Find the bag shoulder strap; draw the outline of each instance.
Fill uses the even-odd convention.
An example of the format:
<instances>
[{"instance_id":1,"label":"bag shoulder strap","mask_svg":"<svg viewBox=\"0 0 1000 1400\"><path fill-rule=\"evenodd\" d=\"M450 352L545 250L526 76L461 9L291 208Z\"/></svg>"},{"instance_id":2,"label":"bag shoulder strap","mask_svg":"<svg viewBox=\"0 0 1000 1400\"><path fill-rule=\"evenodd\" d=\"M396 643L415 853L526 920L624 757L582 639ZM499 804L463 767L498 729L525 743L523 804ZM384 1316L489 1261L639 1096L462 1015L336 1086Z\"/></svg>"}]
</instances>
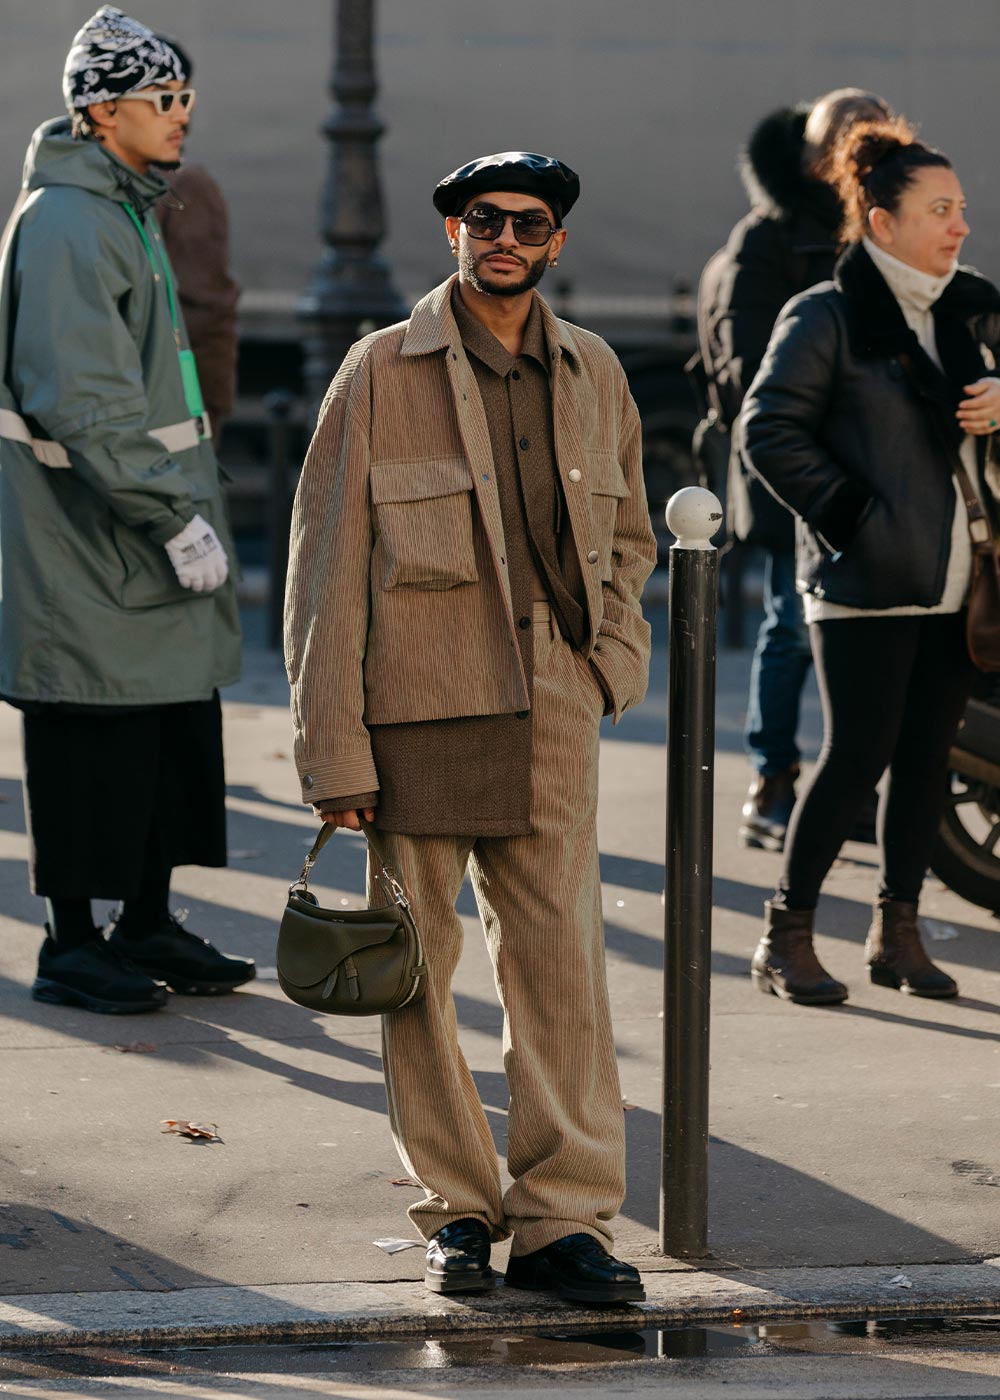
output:
<instances>
[{"instance_id":1,"label":"bag shoulder strap","mask_svg":"<svg viewBox=\"0 0 1000 1400\"><path fill-rule=\"evenodd\" d=\"M361 828L371 851L379 865L381 874L388 883L394 902L406 908L410 908L405 890L393 869L389 864L380 838L374 826L363 817L359 817ZM332 823L323 822L311 848L306 856L302 871L292 888L306 889L308 878L320 852L336 829Z\"/></svg>"},{"instance_id":2,"label":"bag shoulder strap","mask_svg":"<svg viewBox=\"0 0 1000 1400\"><path fill-rule=\"evenodd\" d=\"M950 441L945 443L951 457L953 473L966 507L968 529L973 550L994 556L996 552L991 523L961 458L961 454ZM914 379L912 357L906 352L900 352L897 357L912 383Z\"/></svg>"}]
</instances>

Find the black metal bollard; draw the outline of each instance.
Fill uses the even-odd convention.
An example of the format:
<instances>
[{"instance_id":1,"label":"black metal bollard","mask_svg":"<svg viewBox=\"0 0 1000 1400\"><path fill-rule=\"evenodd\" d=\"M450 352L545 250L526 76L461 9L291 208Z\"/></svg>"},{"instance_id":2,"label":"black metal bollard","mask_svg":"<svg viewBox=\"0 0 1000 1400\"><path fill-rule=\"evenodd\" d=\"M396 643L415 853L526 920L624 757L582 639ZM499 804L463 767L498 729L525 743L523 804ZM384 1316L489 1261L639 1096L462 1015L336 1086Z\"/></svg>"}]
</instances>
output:
<instances>
[{"instance_id":1,"label":"black metal bollard","mask_svg":"<svg viewBox=\"0 0 1000 1400\"><path fill-rule=\"evenodd\" d=\"M288 560L292 497L289 480L290 453L289 422L295 401L294 395L286 390L274 390L264 397L264 406L270 418L271 473L268 496L269 571L267 636L269 647L280 649L282 645L284 597Z\"/></svg>"},{"instance_id":2,"label":"black metal bollard","mask_svg":"<svg viewBox=\"0 0 1000 1400\"><path fill-rule=\"evenodd\" d=\"M707 1252L709 1041L716 632L718 556L709 539L723 522L721 504L709 490L690 486L672 496L666 508L668 529L678 537L670 552L667 804L660 1244L662 1252L673 1257L699 1257Z\"/></svg>"}]
</instances>

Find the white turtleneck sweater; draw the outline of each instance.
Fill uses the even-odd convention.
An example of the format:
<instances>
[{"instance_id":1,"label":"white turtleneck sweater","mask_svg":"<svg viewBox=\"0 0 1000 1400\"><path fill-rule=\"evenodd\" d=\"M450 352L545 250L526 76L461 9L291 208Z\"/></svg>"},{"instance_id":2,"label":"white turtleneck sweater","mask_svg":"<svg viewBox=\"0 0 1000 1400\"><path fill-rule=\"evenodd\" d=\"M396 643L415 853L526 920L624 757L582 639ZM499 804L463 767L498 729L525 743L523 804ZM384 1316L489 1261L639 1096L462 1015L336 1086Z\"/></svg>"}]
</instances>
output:
<instances>
[{"instance_id":1,"label":"white turtleneck sweater","mask_svg":"<svg viewBox=\"0 0 1000 1400\"><path fill-rule=\"evenodd\" d=\"M877 610L843 606L806 594L804 599L806 622L815 622L842 618L928 615L958 612L964 604L968 590L971 570L971 552L967 512L961 492L955 482L956 506L952 527L949 562L941 601L932 607L909 605ZM940 369L941 364L937 349L932 308L954 276L958 264L944 277L934 277L902 262L866 237L864 247L897 300L907 323L914 332L922 348ZM966 434L960 448L962 462L972 483L977 479L975 439ZM900 539L898 548L908 548L908 541Z\"/></svg>"}]
</instances>

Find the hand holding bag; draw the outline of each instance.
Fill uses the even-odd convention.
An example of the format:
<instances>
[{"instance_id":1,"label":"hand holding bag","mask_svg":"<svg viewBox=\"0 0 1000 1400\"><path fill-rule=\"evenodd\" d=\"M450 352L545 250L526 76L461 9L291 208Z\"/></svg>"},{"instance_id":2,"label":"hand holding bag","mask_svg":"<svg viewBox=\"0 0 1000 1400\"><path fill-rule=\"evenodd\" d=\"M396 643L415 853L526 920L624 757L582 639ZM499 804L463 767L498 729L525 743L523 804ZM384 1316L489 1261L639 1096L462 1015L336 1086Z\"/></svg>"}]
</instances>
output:
<instances>
[{"instance_id":1,"label":"hand holding bag","mask_svg":"<svg viewBox=\"0 0 1000 1400\"><path fill-rule=\"evenodd\" d=\"M325 822L305 860L301 874L291 887L279 928L276 960L279 984L286 997L310 1010L349 1016L379 1015L416 1002L425 994L426 970L421 942L406 893L387 863L375 829L363 820L361 826L380 870L376 878L392 901L387 908L350 910L322 908L306 883L321 849L336 828Z\"/></svg>"}]
</instances>

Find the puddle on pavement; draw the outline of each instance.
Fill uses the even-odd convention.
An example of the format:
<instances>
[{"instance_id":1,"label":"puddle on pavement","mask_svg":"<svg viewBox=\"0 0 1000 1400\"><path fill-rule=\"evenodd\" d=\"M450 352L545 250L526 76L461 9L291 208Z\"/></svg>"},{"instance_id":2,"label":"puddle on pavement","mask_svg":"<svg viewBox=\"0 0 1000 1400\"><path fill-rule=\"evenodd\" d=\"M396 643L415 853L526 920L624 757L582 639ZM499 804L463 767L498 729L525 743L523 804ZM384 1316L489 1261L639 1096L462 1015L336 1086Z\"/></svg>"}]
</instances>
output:
<instances>
[{"instance_id":1,"label":"puddle on pavement","mask_svg":"<svg viewBox=\"0 0 1000 1400\"><path fill-rule=\"evenodd\" d=\"M267 1373L313 1375L460 1368L505 1368L576 1365L595 1366L653 1359L728 1359L786 1355L883 1354L894 1346L1000 1351L1000 1314L945 1317L795 1321L607 1331L588 1330L532 1333L470 1334L391 1340L267 1342L254 1345L227 1345L149 1349L85 1347L9 1352L0 1356L0 1381L76 1377L111 1378L144 1376L181 1378L202 1375Z\"/></svg>"}]
</instances>

